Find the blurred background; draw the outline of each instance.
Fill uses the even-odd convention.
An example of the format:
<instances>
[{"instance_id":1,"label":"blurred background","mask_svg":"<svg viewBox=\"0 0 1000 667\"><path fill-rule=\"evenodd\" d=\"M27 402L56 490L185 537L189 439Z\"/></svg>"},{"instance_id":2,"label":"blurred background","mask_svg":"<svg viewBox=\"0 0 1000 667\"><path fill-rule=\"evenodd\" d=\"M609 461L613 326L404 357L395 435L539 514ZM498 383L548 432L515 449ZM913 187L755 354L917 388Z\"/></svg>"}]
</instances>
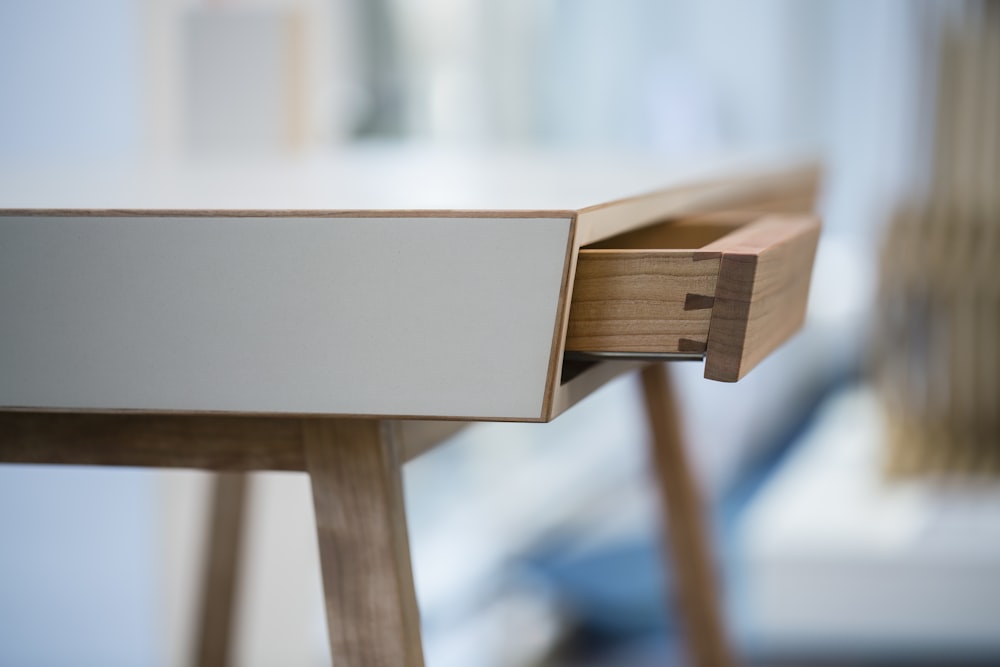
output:
<instances>
[{"instance_id":1,"label":"blurred background","mask_svg":"<svg viewBox=\"0 0 1000 667\"><path fill-rule=\"evenodd\" d=\"M0 161L4 164L279 161L385 147L437 152L594 151L676 163L708 153L793 152L816 155L826 166L820 209L824 219L806 328L738 385L706 382L699 364L674 364L691 456L710 512L728 626L742 661L757 665L1000 664L1000 280L1000 3L984 1L604 0L0 0ZM683 634L671 605L671 573L660 552L661 519L646 459L646 428L636 380L623 377L550 425L478 424L407 466L404 476L428 667L629 666L685 664ZM209 477L195 472L0 466L0 665L184 665L189 661ZM254 474L234 663L240 665L328 665L309 481L302 474Z\"/></svg>"}]
</instances>

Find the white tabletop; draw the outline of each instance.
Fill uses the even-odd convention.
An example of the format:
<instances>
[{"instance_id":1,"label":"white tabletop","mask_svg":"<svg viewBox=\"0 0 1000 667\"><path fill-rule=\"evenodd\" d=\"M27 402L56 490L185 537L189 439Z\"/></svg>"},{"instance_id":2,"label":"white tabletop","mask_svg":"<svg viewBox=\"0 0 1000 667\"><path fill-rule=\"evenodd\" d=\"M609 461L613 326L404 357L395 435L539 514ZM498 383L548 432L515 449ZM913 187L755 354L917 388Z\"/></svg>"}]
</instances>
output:
<instances>
[{"instance_id":1,"label":"white tabletop","mask_svg":"<svg viewBox=\"0 0 1000 667\"><path fill-rule=\"evenodd\" d=\"M65 164L0 164L0 209L173 209L368 211L403 210L576 210L702 178L760 168L764 164L785 164L789 160L750 156L704 157L679 160L632 154L505 153L408 149L373 146L336 153L274 159L254 157L210 160L109 162Z\"/></svg>"}]
</instances>

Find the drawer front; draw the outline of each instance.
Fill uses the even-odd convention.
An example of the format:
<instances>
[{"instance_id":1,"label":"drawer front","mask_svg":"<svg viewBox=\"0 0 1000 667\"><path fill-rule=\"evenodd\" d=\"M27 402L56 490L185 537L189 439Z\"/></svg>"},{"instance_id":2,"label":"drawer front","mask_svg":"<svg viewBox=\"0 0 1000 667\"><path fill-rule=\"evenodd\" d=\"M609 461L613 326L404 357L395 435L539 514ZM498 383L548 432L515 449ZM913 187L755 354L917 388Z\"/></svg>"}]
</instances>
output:
<instances>
[{"instance_id":1,"label":"drawer front","mask_svg":"<svg viewBox=\"0 0 1000 667\"><path fill-rule=\"evenodd\" d=\"M688 220L662 223L579 250L566 343L567 353L648 357L676 354L705 355L706 377L723 381L737 381L799 328L804 318L811 270L820 227L816 218L802 215L770 215L762 217Z\"/></svg>"}]
</instances>

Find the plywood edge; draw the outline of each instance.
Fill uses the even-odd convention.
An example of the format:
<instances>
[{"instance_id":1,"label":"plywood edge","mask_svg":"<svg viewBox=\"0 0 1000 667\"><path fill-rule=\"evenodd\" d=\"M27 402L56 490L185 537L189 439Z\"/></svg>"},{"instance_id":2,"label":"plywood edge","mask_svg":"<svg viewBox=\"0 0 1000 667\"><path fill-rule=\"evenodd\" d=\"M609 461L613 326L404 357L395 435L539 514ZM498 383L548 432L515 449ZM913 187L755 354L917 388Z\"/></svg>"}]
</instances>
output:
<instances>
[{"instance_id":1,"label":"plywood edge","mask_svg":"<svg viewBox=\"0 0 1000 667\"><path fill-rule=\"evenodd\" d=\"M577 228L578 218L575 213L570 219L562 277L557 306L541 410L539 417L540 421L549 421L552 417L556 390L561 380L562 363L569 320L570 306L579 247L577 239Z\"/></svg>"}]
</instances>

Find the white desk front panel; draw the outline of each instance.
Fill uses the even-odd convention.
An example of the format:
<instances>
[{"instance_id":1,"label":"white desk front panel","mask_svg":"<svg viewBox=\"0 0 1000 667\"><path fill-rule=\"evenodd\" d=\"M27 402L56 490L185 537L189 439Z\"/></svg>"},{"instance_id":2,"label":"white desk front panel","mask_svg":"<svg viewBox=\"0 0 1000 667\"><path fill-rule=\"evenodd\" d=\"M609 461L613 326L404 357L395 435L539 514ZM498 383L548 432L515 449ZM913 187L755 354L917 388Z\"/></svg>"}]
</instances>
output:
<instances>
[{"instance_id":1,"label":"white desk front panel","mask_svg":"<svg viewBox=\"0 0 1000 667\"><path fill-rule=\"evenodd\" d=\"M536 419L541 415L570 229L569 218L502 218L144 217L45 217L0 217L0 407L311 413Z\"/></svg>"}]
</instances>

